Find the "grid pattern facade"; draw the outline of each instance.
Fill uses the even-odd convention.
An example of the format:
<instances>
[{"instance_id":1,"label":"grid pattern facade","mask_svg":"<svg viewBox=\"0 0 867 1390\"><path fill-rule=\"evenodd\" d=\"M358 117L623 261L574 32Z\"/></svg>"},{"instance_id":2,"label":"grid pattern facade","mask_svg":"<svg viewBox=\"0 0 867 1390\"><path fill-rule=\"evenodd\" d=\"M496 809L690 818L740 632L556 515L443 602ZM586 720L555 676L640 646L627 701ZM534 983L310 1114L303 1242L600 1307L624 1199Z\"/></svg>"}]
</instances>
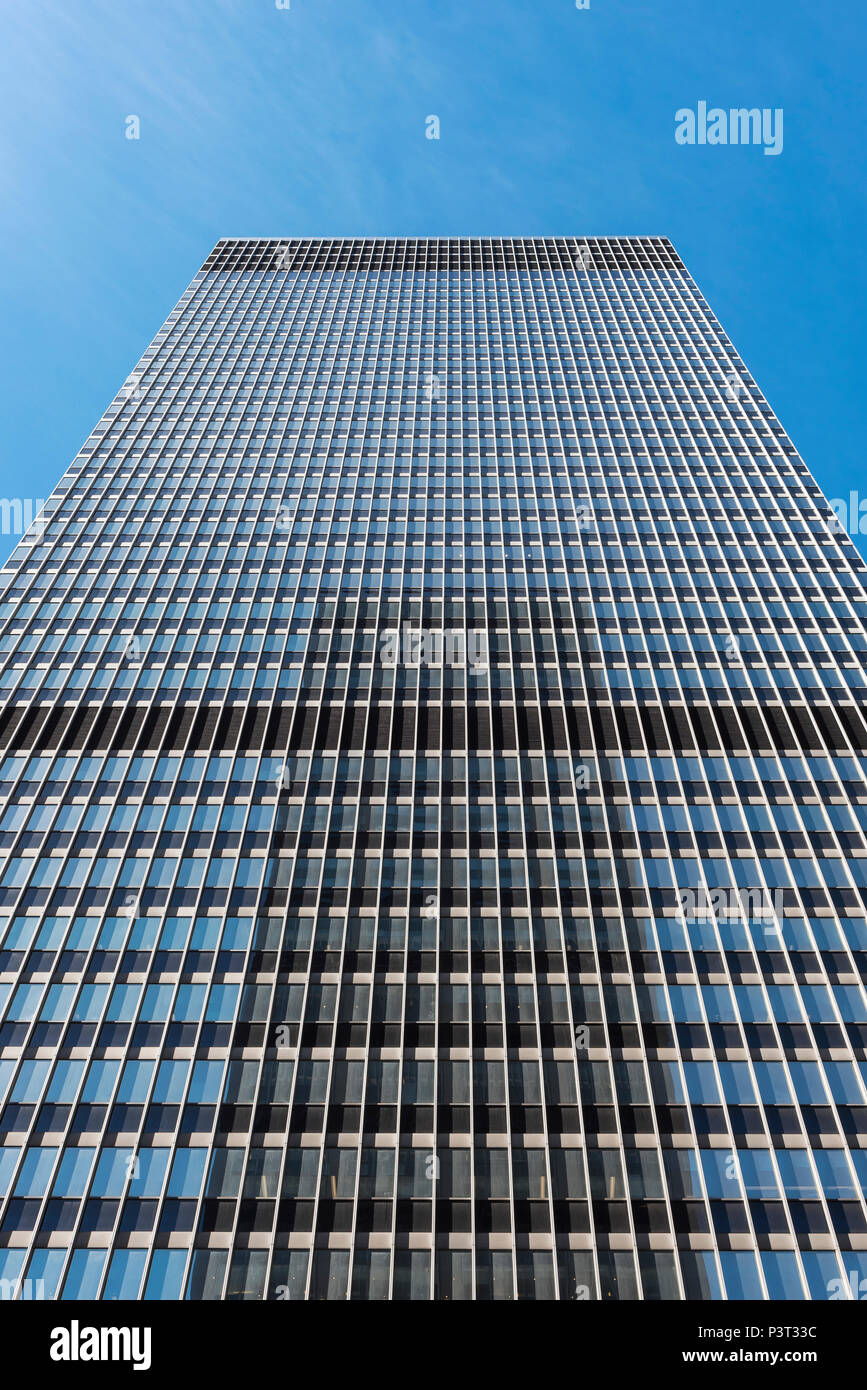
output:
<instances>
[{"instance_id":1,"label":"grid pattern facade","mask_svg":"<svg viewBox=\"0 0 867 1390\"><path fill-rule=\"evenodd\" d=\"M867 727L864 716L867 604L863 563L670 243L664 239L220 241L0 574L0 1289L7 1297L211 1299L852 1299L867 1290L867 1002Z\"/></svg>"}]
</instances>

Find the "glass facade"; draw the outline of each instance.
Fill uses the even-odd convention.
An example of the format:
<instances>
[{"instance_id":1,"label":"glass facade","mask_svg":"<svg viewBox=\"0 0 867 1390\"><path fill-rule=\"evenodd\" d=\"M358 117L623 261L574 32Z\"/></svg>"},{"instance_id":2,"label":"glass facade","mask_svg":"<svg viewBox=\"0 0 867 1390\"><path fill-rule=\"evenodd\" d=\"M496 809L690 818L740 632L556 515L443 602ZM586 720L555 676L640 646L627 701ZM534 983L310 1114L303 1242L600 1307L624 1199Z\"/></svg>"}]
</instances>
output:
<instances>
[{"instance_id":1,"label":"glass facade","mask_svg":"<svg viewBox=\"0 0 867 1390\"><path fill-rule=\"evenodd\" d=\"M867 1000L866 568L670 243L663 238L219 242L0 574L0 1278L5 1296L104 1299L857 1299L867 1291Z\"/></svg>"}]
</instances>

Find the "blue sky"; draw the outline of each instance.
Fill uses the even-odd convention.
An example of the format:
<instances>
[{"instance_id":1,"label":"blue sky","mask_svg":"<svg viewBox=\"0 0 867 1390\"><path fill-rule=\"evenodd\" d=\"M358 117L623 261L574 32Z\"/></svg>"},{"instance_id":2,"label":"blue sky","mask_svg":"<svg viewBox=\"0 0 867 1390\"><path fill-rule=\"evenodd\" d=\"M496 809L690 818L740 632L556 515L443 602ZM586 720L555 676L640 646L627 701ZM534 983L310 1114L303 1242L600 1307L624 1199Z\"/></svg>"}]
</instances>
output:
<instances>
[{"instance_id":1,"label":"blue sky","mask_svg":"<svg viewBox=\"0 0 867 1390\"><path fill-rule=\"evenodd\" d=\"M867 26L856 0L593 0L581 11L572 0L292 0L285 10L274 0L6 0L0 58L2 385L0 389L0 497L46 497L216 240L222 236L457 235L669 235L828 497L862 489L865 424L865 100ZM776 158L753 146L681 146L674 140L676 110L703 102L720 107L784 108L784 145ZM427 116L440 118L440 140L425 139ZM129 115L141 120L140 140L124 138ZM1 560L16 538L0 537Z\"/></svg>"}]
</instances>

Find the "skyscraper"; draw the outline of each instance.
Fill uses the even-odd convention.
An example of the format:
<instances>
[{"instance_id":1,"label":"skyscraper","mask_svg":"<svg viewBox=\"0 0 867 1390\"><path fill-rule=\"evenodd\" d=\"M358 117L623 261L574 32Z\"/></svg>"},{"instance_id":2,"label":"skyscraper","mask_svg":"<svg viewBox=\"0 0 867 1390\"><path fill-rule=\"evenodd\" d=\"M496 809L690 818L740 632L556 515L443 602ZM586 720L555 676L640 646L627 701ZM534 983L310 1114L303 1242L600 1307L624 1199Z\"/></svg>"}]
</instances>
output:
<instances>
[{"instance_id":1,"label":"skyscraper","mask_svg":"<svg viewBox=\"0 0 867 1390\"><path fill-rule=\"evenodd\" d=\"M854 1299L867 1291L867 1010L867 727L864 716L867 603L863 563L670 243L662 238L495 240L226 240L217 244L2 572L0 896L0 1274L5 1292L50 1298L277 1299Z\"/></svg>"}]
</instances>

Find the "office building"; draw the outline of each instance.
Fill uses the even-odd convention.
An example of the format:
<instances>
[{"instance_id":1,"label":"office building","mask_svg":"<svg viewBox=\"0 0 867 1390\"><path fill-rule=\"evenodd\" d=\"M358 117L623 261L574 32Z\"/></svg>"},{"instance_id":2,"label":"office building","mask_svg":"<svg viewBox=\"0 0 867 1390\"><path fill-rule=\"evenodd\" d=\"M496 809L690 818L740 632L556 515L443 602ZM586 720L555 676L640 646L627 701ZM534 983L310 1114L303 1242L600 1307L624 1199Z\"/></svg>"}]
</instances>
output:
<instances>
[{"instance_id":1,"label":"office building","mask_svg":"<svg viewBox=\"0 0 867 1390\"><path fill-rule=\"evenodd\" d=\"M852 1299L867 1293L867 1004L867 727L864 716L867 604L864 564L669 240L641 238L489 240L224 240L217 244L2 571L0 599L0 1273L8 1296L104 1299Z\"/></svg>"}]
</instances>

